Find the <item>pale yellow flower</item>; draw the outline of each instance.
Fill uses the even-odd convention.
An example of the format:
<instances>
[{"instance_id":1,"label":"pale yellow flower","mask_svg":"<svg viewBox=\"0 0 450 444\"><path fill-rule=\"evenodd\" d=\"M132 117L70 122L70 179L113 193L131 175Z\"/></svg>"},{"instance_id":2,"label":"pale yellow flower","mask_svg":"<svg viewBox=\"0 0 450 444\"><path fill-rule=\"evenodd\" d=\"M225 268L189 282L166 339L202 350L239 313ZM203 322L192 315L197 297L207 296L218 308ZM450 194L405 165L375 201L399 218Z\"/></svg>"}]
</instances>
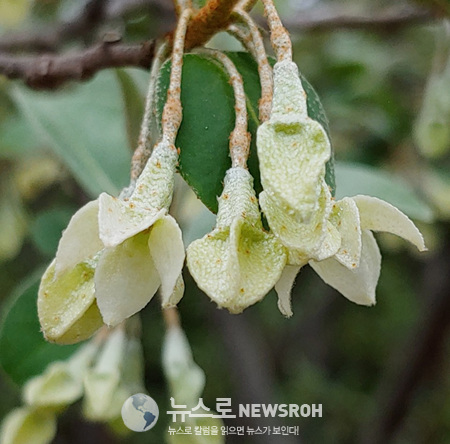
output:
<instances>
[{"instance_id":1,"label":"pale yellow flower","mask_svg":"<svg viewBox=\"0 0 450 444\"><path fill-rule=\"evenodd\" d=\"M187 250L187 263L191 274L201 289L221 307L227 308L230 312L238 313L262 299L270 290L278 280L286 261L286 253L284 248L275 236L263 230L259 209L253 186L253 179L247 169L235 167L227 171L224 189L219 199L219 209L217 217L216 228L209 234L191 244Z\"/></svg>"}]
</instances>

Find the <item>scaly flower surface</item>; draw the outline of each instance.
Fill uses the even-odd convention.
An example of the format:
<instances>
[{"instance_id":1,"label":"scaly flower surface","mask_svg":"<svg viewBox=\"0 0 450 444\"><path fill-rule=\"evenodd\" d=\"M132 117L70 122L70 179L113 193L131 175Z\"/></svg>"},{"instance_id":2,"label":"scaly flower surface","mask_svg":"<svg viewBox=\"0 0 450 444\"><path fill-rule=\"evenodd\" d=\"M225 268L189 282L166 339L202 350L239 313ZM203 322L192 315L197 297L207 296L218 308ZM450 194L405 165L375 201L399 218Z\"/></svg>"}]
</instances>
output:
<instances>
[{"instance_id":1,"label":"scaly flower surface","mask_svg":"<svg viewBox=\"0 0 450 444\"><path fill-rule=\"evenodd\" d=\"M275 237L263 230L259 209L253 186L253 178L247 170L241 167L233 167L227 171L224 189L219 199L219 208L215 230L191 244L187 250L187 262L190 272L200 288L221 307L226 307L231 313L240 313L246 308L262 299L277 282L286 263L286 250Z\"/></svg>"},{"instance_id":2,"label":"scaly flower surface","mask_svg":"<svg viewBox=\"0 0 450 444\"><path fill-rule=\"evenodd\" d=\"M177 304L183 293L183 287L181 275L185 255L180 228L174 218L167 213L173 193L175 167L178 159L177 149L163 139L155 148L129 199L125 201L103 194L99 198L99 235L105 249L98 262L95 274L96 297L99 308L106 323L110 325L115 325L143 308L150 300L160 286L163 307L169 307ZM124 294L128 294L128 298L124 298Z\"/></svg>"},{"instance_id":3,"label":"scaly flower surface","mask_svg":"<svg viewBox=\"0 0 450 444\"><path fill-rule=\"evenodd\" d=\"M308 116L307 112L306 95L303 89L296 64L286 60L275 64L274 69L274 91L271 116L269 120L260 125L257 132L257 147L261 176L261 181L266 199L260 198L262 207L265 212L267 200L276 201L277 206L299 219L308 222L316 211L319 198L323 192L321 179L325 173L325 165L331 155L331 148L326 132L320 124Z\"/></svg>"},{"instance_id":4,"label":"scaly flower surface","mask_svg":"<svg viewBox=\"0 0 450 444\"><path fill-rule=\"evenodd\" d=\"M172 194L177 153L175 148L163 140L156 146L129 199L123 200L105 194L81 208L72 218L60 241L55 260L50 264L41 281L38 300L38 311L44 334L48 340L63 343L78 342L90 336L103 324L116 325L140 310L149 302L160 286L163 307L175 305L182 297L184 288L181 273L185 255L179 226L168 213Z\"/></svg>"},{"instance_id":5,"label":"scaly flower surface","mask_svg":"<svg viewBox=\"0 0 450 444\"><path fill-rule=\"evenodd\" d=\"M288 251L287 265L275 287L279 297L278 305L281 312L287 316L292 316L290 291L296 276L301 267L309 263L324 281L339 291L350 300L359 304L370 305L375 304L375 290L380 272L381 255L371 231L386 231L407 239L421 250L425 249L422 236L411 220L393 206L378 199L366 196L357 196L334 202L325 180L325 168L332 152L328 137L322 126L307 116L306 96L300 80L297 67L292 61L285 59L276 63L274 67L274 89L273 104L270 119L259 127L257 134L257 144L263 190L260 196L260 204L272 231Z\"/></svg>"},{"instance_id":6,"label":"scaly flower surface","mask_svg":"<svg viewBox=\"0 0 450 444\"><path fill-rule=\"evenodd\" d=\"M332 255L321 260L311 258L308 263L324 281L337 290L352 302L363 305L373 305L376 301L376 289L381 267L381 255L372 231L380 231L392 233L412 243L421 251L426 250L423 238L420 232L414 224L406 215L390 204L374 197L359 195L352 197L348 197L334 203L329 220L339 234L340 244L336 252ZM282 277L275 287L279 296L279 309L287 316L292 315L290 299L290 291L296 275L303 264L297 263L286 268ZM327 245L321 244L325 257L327 252Z\"/></svg>"}]
</instances>

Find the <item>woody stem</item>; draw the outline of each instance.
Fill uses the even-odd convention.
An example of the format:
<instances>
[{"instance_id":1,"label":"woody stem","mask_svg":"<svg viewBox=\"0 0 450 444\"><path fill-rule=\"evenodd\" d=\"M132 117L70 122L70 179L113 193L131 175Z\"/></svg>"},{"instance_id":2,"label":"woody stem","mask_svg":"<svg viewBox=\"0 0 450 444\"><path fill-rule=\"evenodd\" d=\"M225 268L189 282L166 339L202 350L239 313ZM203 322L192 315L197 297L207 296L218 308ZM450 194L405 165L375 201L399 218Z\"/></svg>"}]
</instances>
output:
<instances>
[{"instance_id":1,"label":"woody stem","mask_svg":"<svg viewBox=\"0 0 450 444\"><path fill-rule=\"evenodd\" d=\"M239 25L231 25L229 29L242 43L253 56L257 63L261 86L261 98L259 102L259 118L262 123L270 117L271 105L273 93L273 81L272 70L267 57L262 37L257 26L251 17L243 10L236 10L234 16L245 25L249 32L243 31Z\"/></svg>"},{"instance_id":2,"label":"woody stem","mask_svg":"<svg viewBox=\"0 0 450 444\"><path fill-rule=\"evenodd\" d=\"M288 60L292 60L292 44L288 33L282 24L281 20L274 4L273 0L262 0L270 29L271 44L276 54L278 61Z\"/></svg>"}]
</instances>

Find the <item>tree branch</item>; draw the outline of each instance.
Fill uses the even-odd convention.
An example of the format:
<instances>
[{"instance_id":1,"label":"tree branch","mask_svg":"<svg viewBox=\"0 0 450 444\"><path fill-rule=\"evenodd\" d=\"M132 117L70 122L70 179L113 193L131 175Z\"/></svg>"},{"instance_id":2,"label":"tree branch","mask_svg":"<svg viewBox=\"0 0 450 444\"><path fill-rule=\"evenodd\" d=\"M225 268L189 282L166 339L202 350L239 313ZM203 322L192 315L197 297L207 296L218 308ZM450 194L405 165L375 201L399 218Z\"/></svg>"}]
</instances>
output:
<instances>
[{"instance_id":1,"label":"tree branch","mask_svg":"<svg viewBox=\"0 0 450 444\"><path fill-rule=\"evenodd\" d=\"M216 32L227 27L231 20L231 15L234 8L239 0L209 0L207 4L194 16L188 28L186 36L186 47L191 48L205 44Z\"/></svg>"},{"instance_id":2,"label":"tree branch","mask_svg":"<svg viewBox=\"0 0 450 444\"><path fill-rule=\"evenodd\" d=\"M28 86L35 88L50 89L56 87L69 80L81 81L91 78L97 71L107 68L132 66L150 68L154 53L154 43L150 42L139 45L128 45L113 43L105 43L80 51L63 55L15 56L8 53L0 53L0 73L11 79L23 79ZM373 17L354 17L344 16L324 17L313 19L304 19L286 22L292 31L299 30L308 30L327 29L343 27L355 29L359 28L390 29L415 23L430 21L433 17L432 12L414 9L407 12L391 13ZM239 0L211 0L193 18L188 28L186 39L186 49L205 44L215 33L229 24L232 11ZM46 39L48 45L56 36L51 34L40 41L39 45L45 45ZM86 16L92 19L95 15L91 10ZM81 32L85 25L80 25L77 32ZM93 0L90 4L99 2L104 0ZM17 44L24 44L26 40L18 41ZM119 7L116 13L121 12ZM2 46L0 40L0 51ZM149 0L139 0L145 2Z\"/></svg>"},{"instance_id":3,"label":"tree branch","mask_svg":"<svg viewBox=\"0 0 450 444\"><path fill-rule=\"evenodd\" d=\"M384 12L377 15L364 16L344 15L329 13L325 14L323 13L319 16L315 14L309 17L303 16L293 19L288 18L283 21L285 25L291 32L306 31L330 30L343 28L348 29L362 29L376 31L392 31L400 28L406 26L419 23L425 23L437 19L431 10L412 8L405 10Z\"/></svg>"},{"instance_id":4,"label":"tree branch","mask_svg":"<svg viewBox=\"0 0 450 444\"><path fill-rule=\"evenodd\" d=\"M0 51L7 52L12 52L25 49L28 51L41 51L54 52L62 44L70 39L79 38L83 38L92 33L99 23L101 23L106 13L107 0L91 0L86 5L80 15L71 20L56 25L45 31L31 32L8 35L0 37Z\"/></svg>"},{"instance_id":5,"label":"tree branch","mask_svg":"<svg viewBox=\"0 0 450 444\"><path fill-rule=\"evenodd\" d=\"M29 87L37 89L51 89L59 86L63 83L70 80L82 81L91 78L97 71L108 68L128 66L141 67L147 69L151 66L154 55L155 45L154 40L138 45L126 45L114 43L104 43L85 50L62 55L17 56L0 54L0 73L11 79L22 79Z\"/></svg>"},{"instance_id":6,"label":"tree branch","mask_svg":"<svg viewBox=\"0 0 450 444\"><path fill-rule=\"evenodd\" d=\"M38 89L52 89L69 80L75 80L82 81L90 78L98 71L105 68L131 66L149 68L152 62L154 54L154 41L138 45L120 45L116 43L104 43L85 50L63 55L16 56L9 54L0 54L0 73L11 79L23 79L28 86ZM188 28L186 39L186 45L187 49L203 44L217 31L228 24L234 6L238 0L211 0L193 18Z\"/></svg>"}]
</instances>

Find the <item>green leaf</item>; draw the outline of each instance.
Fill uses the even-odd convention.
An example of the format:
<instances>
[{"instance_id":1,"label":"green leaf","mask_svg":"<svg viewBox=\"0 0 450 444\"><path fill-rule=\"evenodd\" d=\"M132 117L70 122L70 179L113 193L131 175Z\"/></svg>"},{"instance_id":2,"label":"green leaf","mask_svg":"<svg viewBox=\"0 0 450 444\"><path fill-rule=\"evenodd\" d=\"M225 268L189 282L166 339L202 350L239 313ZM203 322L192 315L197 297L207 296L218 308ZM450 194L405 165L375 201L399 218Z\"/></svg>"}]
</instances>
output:
<instances>
[{"instance_id":1,"label":"green leaf","mask_svg":"<svg viewBox=\"0 0 450 444\"><path fill-rule=\"evenodd\" d=\"M145 105L144 100L144 96L135 78L129 70L117 69L116 72L117 78L120 86L123 102L125 114L128 143L130 150L134 151L137 147L138 140L140 131L142 118L144 114L144 109ZM146 73L146 77L148 77L149 73Z\"/></svg>"},{"instance_id":2,"label":"green leaf","mask_svg":"<svg viewBox=\"0 0 450 444\"><path fill-rule=\"evenodd\" d=\"M14 382L21 385L31 377L42 373L48 364L56 360L62 360L68 358L79 346L60 346L46 342L41 332L37 312L37 295L39 284L34 277L32 281L18 289L12 296L4 309L3 319L0 326L0 365Z\"/></svg>"},{"instance_id":3,"label":"green leaf","mask_svg":"<svg viewBox=\"0 0 450 444\"><path fill-rule=\"evenodd\" d=\"M83 188L94 198L103 191L116 195L127 183L130 159L131 155L127 147L123 106L114 72L104 71L89 82L57 92L49 93L31 91L17 85L13 89L12 96L38 140L52 148L69 169Z\"/></svg>"},{"instance_id":4,"label":"green leaf","mask_svg":"<svg viewBox=\"0 0 450 444\"><path fill-rule=\"evenodd\" d=\"M181 99L183 106L183 119L176 142L180 150L180 173L202 201L212 212L217 212L217 197L222 193L224 173L231 165L229 154L229 136L234 127L235 116L233 91L226 74L220 65L207 55L186 54L184 58ZM259 124L258 115L258 103L260 96L260 85L256 62L249 54L242 52L226 53L232 60L243 77L249 115L249 131L252 135L251 150L248 164L255 181L255 189L257 193L262 191L260 182L259 167L256 151L256 131ZM328 133L328 124L318 96L308 82L302 77L303 85L307 94L308 115L323 125ZM170 73L170 62L166 62L161 69L157 90L159 120L166 99ZM327 163L327 183L334 189L333 160Z\"/></svg>"},{"instance_id":5,"label":"green leaf","mask_svg":"<svg viewBox=\"0 0 450 444\"><path fill-rule=\"evenodd\" d=\"M8 260L16 256L19 252L22 246L23 241L28 229L27 225L28 219L27 215L18 191L7 172L3 171L0 181L0 261Z\"/></svg>"},{"instance_id":6,"label":"green leaf","mask_svg":"<svg viewBox=\"0 0 450 444\"><path fill-rule=\"evenodd\" d=\"M24 118L18 116L14 116L8 118L1 122L0 127L0 132L1 136L0 141L0 158L14 159L28 156L39 148L38 143L29 130L27 123Z\"/></svg>"},{"instance_id":7,"label":"green leaf","mask_svg":"<svg viewBox=\"0 0 450 444\"><path fill-rule=\"evenodd\" d=\"M433 221L433 213L431 209L423 200L419 198L410 185L400 178L380 169L367 166L367 165L338 162L335 167L336 177L338 185L336 198L340 199L346 196L353 196L358 194L362 194L377 197L390 203L412 218L428 222Z\"/></svg>"}]
</instances>

